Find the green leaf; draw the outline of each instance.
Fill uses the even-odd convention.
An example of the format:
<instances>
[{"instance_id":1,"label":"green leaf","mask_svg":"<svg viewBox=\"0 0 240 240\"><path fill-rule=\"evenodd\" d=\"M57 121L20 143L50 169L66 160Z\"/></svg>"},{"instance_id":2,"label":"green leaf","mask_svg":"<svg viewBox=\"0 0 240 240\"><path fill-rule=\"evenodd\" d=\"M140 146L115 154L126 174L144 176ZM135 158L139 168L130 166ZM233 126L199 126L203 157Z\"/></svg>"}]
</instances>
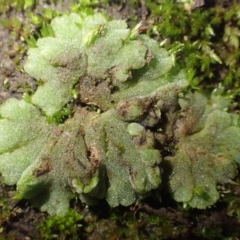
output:
<instances>
[{"instance_id":1,"label":"green leaf","mask_svg":"<svg viewBox=\"0 0 240 240\"><path fill-rule=\"evenodd\" d=\"M161 156L158 150L154 149L153 143L154 145L153 135L149 133L144 129L141 135L142 142L149 142L149 144L137 143L139 136L132 137L128 132L128 124L122 120L120 120L118 114L113 110L109 110L90 121L85 134L85 138L88 149L91 149L91 154L96 157L99 162L100 158L102 163L105 167L105 170L108 177L108 187L106 191L106 198L111 206L118 206L119 204L127 206L133 203L141 196L143 196L151 190L157 188L161 182L160 171L157 165L161 160Z\"/></svg>"},{"instance_id":2,"label":"green leaf","mask_svg":"<svg viewBox=\"0 0 240 240\"><path fill-rule=\"evenodd\" d=\"M48 115L52 115L57 112L60 111L63 106L72 99L71 91L73 86L78 80L82 76L85 74L87 63L86 56L79 44L82 40L82 36L76 24L82 22L81 18L76 14L72 14L69 16L56 17L51 23L55 36L56 37L48 37L37 40L37 48L33 48L28 51L28 59L24 67L25 71L37 80L41 80L45 83L38 88L36 92L32 97L32 102L43 110ZM66 35L66 26L68 25L67 31Z\"/></svg>"},{"instance_id":3,"label":"green leaf","mask_svg":"<svg viewBox=\"0 0 240 240\"><path fill-rule=\"evenodd\" d=\"M240 135L240 129L238 125L238 115L230 114L224 111L226 103L222 97L213 95L209 105L205 105L207 98L196 94L188 94L187 101L185 105L181 102L181 106L184 113L183 117L177 120L176 125L175 136L178 140L176 155L166 158L172 169L169 185L171 193L176 201L187 203L192 207L203 209L215 203L219 199L219 194L216 188L217 184L222 184L230 182L235 177L237 167L236 163L240 162L240 148L238 142Z\"/></svg>"},{"instance_id":4,"label":"green leaf","mask_svg":"<svg viewBox=\"0 0 240 240\"><path fill-rule=\"evenodd\" d=\"M42 116L40 111L32 105L28 103L23 100L19 101L15 99L10 99L0 106L0 110L1 117L0 124L0 151L1 155L0 160L0 171L2 174L6 183L11 185L16 184L19 180L22 174L30 164L34 162L35 158L37 157L41 150L52 127L48 123L47 125L46 119Z\"/></svg>"}]
</instances>

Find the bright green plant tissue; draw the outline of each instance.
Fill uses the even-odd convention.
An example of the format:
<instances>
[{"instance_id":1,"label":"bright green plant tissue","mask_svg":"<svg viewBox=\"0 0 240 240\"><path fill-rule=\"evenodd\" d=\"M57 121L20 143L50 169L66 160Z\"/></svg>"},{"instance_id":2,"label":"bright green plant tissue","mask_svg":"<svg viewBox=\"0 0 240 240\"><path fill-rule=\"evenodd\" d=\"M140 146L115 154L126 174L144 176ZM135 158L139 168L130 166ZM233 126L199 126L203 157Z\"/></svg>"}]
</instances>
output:
<instances>
[{"instance_id":1,"label":"bright green plant tissue","mask_svg":"<svg viewBox=\"0 0 240 240\"><path fill-rule=\"evenodd\" d=\"M28 199L42 210L53 214L64 215L68 209L70 200L75 193L86 204L95 204L98 199L105 198L112 207L120 205L127 206L149 195L153 190L157 192L162 181L162 173L167 175L169 190L175 200L197 208L205 208L215 203L218 199L217 185L229 182L235 177L238 163L240 163L240 147L238 143L240 136L239 115L226 112L229 103L223 97L212 94L210 99L197 92L193 93L187 91L188 82L182 72L175 76L169 73L173 63L173 57L155 41L144 35L137 35L137 28L130 30L123 20L110 20L102 14L97 13L89 16L72 14L55 18L51 23L55 36L42 38L37 41L37 47L29 50L28 59L24 67L27 73L43 83L32 96L29 104L24 100L8 99L0 108L0 171L7 185L17 185L16 199ZM75 105L72 116L63 123L58 124L46 121L52 116L62 110L70 101L74 101ZM164 169L166 165L170 166L170 173ZM73 98L73 88L78 95Z\"/></svg>"}]
</instances>

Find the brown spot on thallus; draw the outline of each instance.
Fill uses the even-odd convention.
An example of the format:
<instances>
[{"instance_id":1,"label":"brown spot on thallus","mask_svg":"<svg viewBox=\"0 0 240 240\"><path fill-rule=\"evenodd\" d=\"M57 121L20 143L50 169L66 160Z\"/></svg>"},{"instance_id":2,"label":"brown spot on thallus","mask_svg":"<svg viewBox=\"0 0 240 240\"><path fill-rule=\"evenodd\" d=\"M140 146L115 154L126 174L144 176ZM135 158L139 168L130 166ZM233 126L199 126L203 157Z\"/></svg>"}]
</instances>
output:
<instances>
[{"instance_id":1,"label":"brown spot on thallus","mask_svg":"<svg viewBox=\"0 0 240 240\"><path fill-rule=\"evenodd\" d=\"M120 164L122 167L127 167L129 172L129 174L132 178L133 179L136 177L137 173L133 171L132 167L128 162L123 159L122 163L121 161Z\"/></svg>"},{"instance_id":2,"label":"brown spot on thallus","mask_svg":"<svg viewBox=\"0 0 240 240\"><path fill-rule=\"evenodd\" d=\"M52 169L51 163L50 162L50 158L46 157L42 158L43 162L42 163L39 167L39 168L36 169L33 174L37 177L38 177L45 174L49 173Z\"/></svg>"},{"instance_id":3,"label":"brown spot on thallus","mask_svg":"<svg viewBox=\"0 0 240 240\"><path fill-rule=\"evenodd\" d=\"M58 137L62 134L63 130L59 127L57 127L53 129L53 134Z\"/></svg>"},{"instance_id":4,"label":"brown spot on thallus","mask_svg":"<svg viewBox=\"0 0 240 240\"><path fill-rule=\"evenodd\" d=\"M146 140L145 136L138 136L134 137L134 143L139 146L143 146L146 142Z\"/></svg>"},{"instance_id":5,"label":"brown spot on thallus","mask_svg":"<svg viewBox=\"0 0 240 240\"><path fill-rule=\"evenodd\" d=\"M151 51L149 50L147 53L147 59L146 60L148 64L149 65L151 61L154 57Z\"/></svg>"},{"instance_id":6,"label":"brown spot on thallus","mask_svg":"<svg viewBox=\"0 0 240 240\"><path fill-rule=\"evenodd\" d=\"M99 150L96 146L93 145L89 147L89 153L90 153L89 158L90 162L94 165L92 166L98 166L101 161L101 154Z\"/></svg>"},{"instance_id":7,"label":"brown spot on thallus","mask_svg":"<svg viewBox=\"0 0 240 240\"><path fill-rule=\"evenodd\" d=\"M126 117L128 115L130 106L130 102L127 100L123 102L118 109L119 114L123 117Z\"/></svg>"}]
</instances>

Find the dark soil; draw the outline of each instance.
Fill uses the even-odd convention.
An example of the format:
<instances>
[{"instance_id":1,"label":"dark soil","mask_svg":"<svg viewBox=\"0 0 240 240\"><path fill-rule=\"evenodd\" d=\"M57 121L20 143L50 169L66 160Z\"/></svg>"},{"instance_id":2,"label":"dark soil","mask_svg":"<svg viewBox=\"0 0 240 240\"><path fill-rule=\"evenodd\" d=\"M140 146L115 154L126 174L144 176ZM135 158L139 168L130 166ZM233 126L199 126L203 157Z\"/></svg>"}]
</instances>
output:
<instances>
[{"instance_id":1,"label":"dark soil","mask_svg":"<svg viewBox=\"0 0 240 240\"><path fill-rule=\"evenodd\" d=\"M20 98L23 92L23 88L22 90L18 88L19 82L21 86L22 82L23 84L24 73L17 70L16 71L15 63L14 63L12 58L14 57L14 45L13 47L9 46L9 42L13 41L12 37L10 35L9 30L0 25L0 57L1 61L0 66L0 103L3 103L8 97L12 96ZM1 19L7 18L7 16L2 14Z\"/></svg>"}]
</instances>

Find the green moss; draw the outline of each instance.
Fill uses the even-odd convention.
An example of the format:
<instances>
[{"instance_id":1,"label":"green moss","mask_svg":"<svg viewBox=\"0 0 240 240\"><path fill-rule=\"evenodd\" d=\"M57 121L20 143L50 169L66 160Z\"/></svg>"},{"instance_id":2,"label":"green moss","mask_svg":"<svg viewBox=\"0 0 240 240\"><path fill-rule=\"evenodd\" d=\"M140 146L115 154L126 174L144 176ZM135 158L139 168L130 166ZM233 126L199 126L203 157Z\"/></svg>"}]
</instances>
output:
<instances>
[{"instance_id":1,"label":"green moss","mask_svg":"<svg viewBox=\"0 0 240 240\"><path fill-rule=\"evenodd\" d=\"M151 12L150 17L152 24L148 31L149 35L156 36L169 50L173 50L176 46L177 56L177 65L181 68L185 68L192 87L202 88L202 86L212 89L215 84L222 83L234 95L239 95L239 78L240 74L239 67L239 60L240 52L238 47L240 33L238 27L240 23L239 14L239 5L238 1L234 1L227 7L220 5L209 7L204 7L195 9L190 12L184 8L183 4L178 4L173 0L168 0L157 3L152 1L145 1Z\"/></svg>"},{"instance_id":2,"label":"green moss","mask_svg":"<svg viewBox=\"0 0 240 240\"><path fill-rule=\"evenodd\" d=\"M59 216L50 216L45 219L40 225L39 223L38 229L40 232L42 239L49 239L47 240L59 238L62 239L69 239L78 240L80 235L81 231L83 216L75 211L76 210L69 210L67 214L63 217Z\"/></svg>"},{"instance_id":3,"label":"green moss","mask_svg":"<svg viewBox=\"0 0 240 240\"><path fill-rule=\"evenodd\" d=\"M12 8L13 8L19 11L21 10L25 10L29 8L33 8L36 4L38 0L0 0L0 13L3 13L8 11Z\"/></svg>"},{"instance_id":4,"label":"green moss","mask_svg":"<svg viewBox=\"0 0 240 240\"><path fill-rule=\"evenodd\" d=\"M0 227L1 225L0 229L0 233L3 232L4 228L3 227L3 223L7 221L10 217L13 210L13 208L12 204L11 204L7 201L6 196L1 196L0 201Z\"/></svg>"}]
</instances>

